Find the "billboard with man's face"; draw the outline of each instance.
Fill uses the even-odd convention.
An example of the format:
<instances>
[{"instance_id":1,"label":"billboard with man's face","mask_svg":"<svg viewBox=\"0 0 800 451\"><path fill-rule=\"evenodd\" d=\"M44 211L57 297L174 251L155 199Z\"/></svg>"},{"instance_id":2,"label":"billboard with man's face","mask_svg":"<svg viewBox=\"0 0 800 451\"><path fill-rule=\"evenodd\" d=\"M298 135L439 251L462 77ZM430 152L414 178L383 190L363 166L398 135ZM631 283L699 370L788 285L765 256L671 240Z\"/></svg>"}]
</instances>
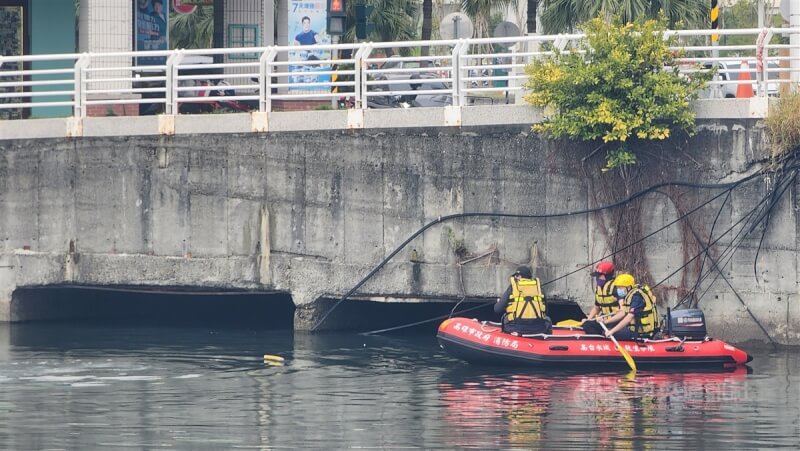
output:
<instances>
[{"instance_id":1,"label":"billboard with man's face","mask_svg":"<svg viewBox=\"0 0 800 451\"><path fill-rule=\"evenodd\" d=\"M327 0L288 0L288 37L287 41L289 45L308 47L303 49L289 51L288 58L290 62L303 62L299 64L293 64L289 66L289 71L293 73L289 78L290 83L300 83L308 85L290 87L289 92L330 92L330 85L317 84L331 81L331 74L319 74L318 72L331 70L329 63L315 64L314 61L331 59L331 50L314 48L321 44L330 44L331 41L326 29L327 23Z\"/></svg>"}]
</instances>

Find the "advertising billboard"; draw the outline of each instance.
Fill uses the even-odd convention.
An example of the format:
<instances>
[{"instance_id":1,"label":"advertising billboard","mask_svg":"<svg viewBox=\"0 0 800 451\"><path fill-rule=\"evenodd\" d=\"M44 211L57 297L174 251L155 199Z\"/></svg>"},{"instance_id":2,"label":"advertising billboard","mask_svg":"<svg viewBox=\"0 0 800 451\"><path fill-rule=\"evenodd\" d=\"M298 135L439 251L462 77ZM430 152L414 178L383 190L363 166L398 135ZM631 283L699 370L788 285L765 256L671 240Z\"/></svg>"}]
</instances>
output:
<instances>
[{"instance_id":1,"label":"advertising billboard","mask_svg":"<svg viewBox=\"0 0 800 451\"><path fill-rule=\"evenodd\" d=\"M302 84L290 87L288 92L330 92L330 85L317 85L317 83L331 82L331 74L319 74L319 72L331 70L329 64L315 64L314 61L325 60L331 60L331 50L316 48L322 44L331 44L330 36L327 32L327 0L288 0L288 36L287 42L291 45L305 47L301 49L289 51L288 62L302 62L302 64L289 64L289 71L293 73L289 77L289 82L295 84ZM315 85L301 86L312 83Z\"/></svg>"},{"instance_id":2,"label":"advertising billboard","mask_svg":"<svg viewBox=\"0 0 800 451\"><path fill-rule=\"evenodd\" d=\"M169 8L166 0L135 0L136 5L134 29L135 31L135 51L161 50L168 50L168 40ZM137 64L142 65L151 65L164 64L167 57L138 57Z\"/></svg>"}]
</instances>

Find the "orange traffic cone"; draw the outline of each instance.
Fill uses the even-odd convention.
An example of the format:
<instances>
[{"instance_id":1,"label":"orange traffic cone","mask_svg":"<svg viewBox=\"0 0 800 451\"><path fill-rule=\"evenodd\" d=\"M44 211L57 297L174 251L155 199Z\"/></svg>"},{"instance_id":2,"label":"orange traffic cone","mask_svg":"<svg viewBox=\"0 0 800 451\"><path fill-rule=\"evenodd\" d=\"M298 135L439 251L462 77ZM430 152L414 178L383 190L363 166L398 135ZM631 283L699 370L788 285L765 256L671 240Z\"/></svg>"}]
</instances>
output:
<instances>
[{"instance_id":1,"label":"orange traffic cone","mask_svg":"<svg viewBox=\"0 0 800 451\"><path fill-rule=\"evenodd\" d=\"M738 75L738 82L736 93L736 98L752 98L754 94L750 75L750 68L748 62L745 60L743 60L741 66L741 71Z\"/></svg>"}]
</instances>

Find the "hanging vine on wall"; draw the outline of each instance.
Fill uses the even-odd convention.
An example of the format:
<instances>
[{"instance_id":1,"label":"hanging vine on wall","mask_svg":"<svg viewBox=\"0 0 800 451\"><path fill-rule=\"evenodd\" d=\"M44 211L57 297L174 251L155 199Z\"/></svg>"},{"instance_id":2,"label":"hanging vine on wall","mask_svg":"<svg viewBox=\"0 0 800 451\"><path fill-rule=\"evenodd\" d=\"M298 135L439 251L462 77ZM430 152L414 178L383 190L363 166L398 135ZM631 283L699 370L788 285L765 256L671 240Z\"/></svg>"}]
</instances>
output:
<instances>
[{"instance_id":1,"label":"hanging vine on wall","mask_svg":"<svg viewBox=\"0 0 800 451\"><path fill-rule=\"evenodd\" d=\"M641 219L642 199L638 198L634 200L605 211L598 211L592 215L609 249L602 254L612 254L616 266L622 271L629 272L636 275L638 282L650 284L652 280L646 258L645 245L643 241L636 242L642 237L642 223ZM621 176L612 178L601 173L604 163L595 162L585 174L594 205L601 205L606 203L610 200L620 200L629 197L631 193L641 191L644 186L639 171L640 167L626 166L619 170Z\"/></svg>"},{"instance_id":2,"label":"hanging vine on wall","mask_svg":"<svg viewBox=\"0 0 800 451\"><path fill-rule=\"evenodd\" d=\"M638 282L652 286L660 281L653 279L646 255L649 242L643 239L645 232L642 222L643 214L660 198L673 207L679 219L677 225L683 263L680 281L676 284L661 284L661 288L674 292L678 299L690 298L707 259L694 258L705 250L708 231L699 217L690 214L697 204L689 189L667 186L647 195L610 209L594 212L592 216L607 246L601 253L605 255L613 254L613 259L618 269L634 274ZM665 164L664 160L655 160L646 155L636 166L625 168L624 181L602 174L600 170L604 164L598 157L584 162L584 172L588 185L591 203L596 206L606 204L612 199L624 199L626 192L638 192L663 181L659 175L663 173L650 169ZM688 303L695 303L693 297ZM710 255L715 255L711 248Z\"/></svg>"},{"instance_id":3,"label":"hanging vine on wall","mask_svg":"<svg viewBox=\"0 0 800 451\"><path fill-rule=\"evenodd\" d=\"M686 217L680 223L680 233L682 245L682 256L685 266L681 274L680 285L671 287L675 290L678 298L682 300L688 298L687 306L695 307L698 300L695 293L707 259L705 255L702 259L693 259L694 256L705 252L713 258L714 248L706 249L707 245L704 241L707 231L697 223L694 217L688 215L689 207L684 200L687 191L674 187L666 187L661 193L672 203L679 217Z\"/></svg>"}]
</instances>

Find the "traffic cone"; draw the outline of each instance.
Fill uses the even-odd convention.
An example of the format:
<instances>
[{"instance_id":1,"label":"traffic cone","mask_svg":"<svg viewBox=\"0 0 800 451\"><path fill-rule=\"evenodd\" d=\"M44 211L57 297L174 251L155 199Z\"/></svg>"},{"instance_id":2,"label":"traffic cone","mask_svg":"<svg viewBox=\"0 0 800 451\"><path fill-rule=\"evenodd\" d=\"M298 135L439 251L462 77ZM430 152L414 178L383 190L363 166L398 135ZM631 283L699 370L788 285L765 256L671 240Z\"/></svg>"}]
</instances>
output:
<instances>
[{"instance_id":1,"label":"traffic cone","mask_svg":"<svg viewBox=\"0 0 800 451\"><path fill-rule=\"evenodd\" d=\"M741 71L738 75L738 82L736 93L736 98L752 98L754 94L750 76L749 72L750 70L748 62L745 60L743 60L741 66Z\"/></svg>"}]
</instances>

